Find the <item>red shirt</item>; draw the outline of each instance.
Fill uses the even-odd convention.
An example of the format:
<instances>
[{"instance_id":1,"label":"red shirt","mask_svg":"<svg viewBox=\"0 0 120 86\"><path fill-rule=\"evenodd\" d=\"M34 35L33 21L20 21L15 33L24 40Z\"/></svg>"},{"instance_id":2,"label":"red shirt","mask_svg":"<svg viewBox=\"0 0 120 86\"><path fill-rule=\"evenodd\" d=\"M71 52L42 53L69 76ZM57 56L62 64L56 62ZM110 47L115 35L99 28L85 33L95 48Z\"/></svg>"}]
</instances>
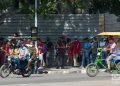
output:
<instances>
[{"instance_id":1,"label":"red shirt","mask_svg":"<svg viewBox=\"0 0 120 86\"><path fill-rule=\"evenodd\" d=\"M73 54L79 54L81 47L80 41L79 40L75 40L73 43Z\"/></svg>"},{"instance_id":2,"label":"red shirt","mask_svg":"<svg viewBox=\"0 0 120 86\"><path fill-rule=\"evenodd\" d=\"M68 55L72 56L73 54L73 43L70 43L69 46Z\"/></svg>"},{"instance_id":3,"label":"red shirt","mask_svg":"<svg viewBox=\"0 0 120 86\"><path fill-rule=\"evenodd\" d=\"M4 45L3 47L4 51L4 55L5 57L8 53L9 55L10 46L9 45Z\"/></svg>"},{"instance_id":4,"label":"red shirt","mask_svg":"<svg viewBox=\"0 0 120 86\"><path fill-rule=\"evenodd\" d=\"M37 45L38 49L38 53L41 54L43 52L42 49L43 45L42 41L38 41Z\"/></svg>"}]
</instances>

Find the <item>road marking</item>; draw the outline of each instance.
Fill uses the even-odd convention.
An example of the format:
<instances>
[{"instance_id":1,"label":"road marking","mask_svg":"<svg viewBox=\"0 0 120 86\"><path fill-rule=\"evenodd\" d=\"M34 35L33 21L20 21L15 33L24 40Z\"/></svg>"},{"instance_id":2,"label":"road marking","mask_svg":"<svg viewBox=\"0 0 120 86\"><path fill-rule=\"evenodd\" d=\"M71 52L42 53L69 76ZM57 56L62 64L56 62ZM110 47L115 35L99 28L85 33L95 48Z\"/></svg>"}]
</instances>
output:
<instances>
[{"instance_id":1,"label":"road marking","mask_svg":"<svg viewBox=\"0 0 120 86\"><path fill-rule=\"evenodd\" d=\"M27 86L31 84L9 84L7 85L0 85L1 86Z\"/></svg>"}]
</instances>

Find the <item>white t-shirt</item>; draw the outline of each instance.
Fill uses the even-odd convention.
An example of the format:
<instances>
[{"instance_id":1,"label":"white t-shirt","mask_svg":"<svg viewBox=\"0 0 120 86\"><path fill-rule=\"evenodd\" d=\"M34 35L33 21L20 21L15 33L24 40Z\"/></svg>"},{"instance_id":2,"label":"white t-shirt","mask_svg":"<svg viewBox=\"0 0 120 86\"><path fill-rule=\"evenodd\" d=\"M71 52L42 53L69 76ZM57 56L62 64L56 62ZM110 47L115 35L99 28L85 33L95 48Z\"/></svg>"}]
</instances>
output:
<instances>
[{"instance_id":1,"label":"white t-shirt","mask_svg":"<svg viewBox=\"0 0 120 86\"><path fill-rule=\"evenodd\" d=\"M116 44L117 43L112 43L114 44L110 44L110 48L113 50L110 50L110 53L114 53L115 52Z\"/></svg>"},{"instance_id":2,"label":"white t-shirt","mask_svg":"<svg viewBox=\"0 0 120 86\"><path fill-rule=\"evenodd\" d=\"M117 56L119 54L120 56L120 48L117 48L116 46L115 53Z\"/></svg>"},{"instance_id":3,"label":"white t-shirt","mask_svg":"<svg viewBox=\"0 0 120 86\"><path fill-rule=\"evenodd\" d=\"M105 46L105 42L103 41L104 42L100 41L99 45L100 47L104 47Z\"/></svg>"},{"instance_id":4,"label":"white t-shirt","mask_svg":"<svg viewBox=\"0 0 120 86\"><path fill-rule=\"evenodd\" d=\"M20 57L24 55L27 55L28 53L28 49L25 47L21 48L19 48L19 53Z\"/></svg>"}]
</instances>

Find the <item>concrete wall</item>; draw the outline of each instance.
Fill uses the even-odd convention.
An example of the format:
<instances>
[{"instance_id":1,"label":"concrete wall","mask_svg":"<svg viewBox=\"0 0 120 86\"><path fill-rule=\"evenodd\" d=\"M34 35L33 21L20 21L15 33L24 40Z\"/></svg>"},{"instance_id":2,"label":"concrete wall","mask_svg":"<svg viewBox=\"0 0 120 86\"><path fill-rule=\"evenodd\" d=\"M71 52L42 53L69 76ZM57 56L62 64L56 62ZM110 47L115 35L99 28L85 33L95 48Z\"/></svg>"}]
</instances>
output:
<instances>
[{"instance_id":1,"label":"concrete wall","mask_svg":"<svg viewBox=\"0 0 120 86\"><path fill-rule=\"evenodd\" d=\"M52 15L48 17L44 17L38 16L38 37L42 38L42 39L46 38L46 36L50 37L52 40L56 40L58 36L65 35L67 37L73 38L77 36L79 38L88 37L92 37L96 35L99 31L99 15L95 14L92 15L88 14L78 14L76 15L70 14L66 15ZM16 14L4 19L4 23L1 25L0 26L0 36L5 36L3 37L12 36L14 32L19 32L20 34L21 35L26 36L30 36L31 34L30 26L34 26L34 19L30 19L29 20L28 15L22 14Z\"/></svg>"},{"instance_id":2,"label":"concrete wall","mask_svg":"<svg viewBox=\"0 0 120 86\"><path fill-rule=\"evenodd\" d=\"M106 32L111 31L116 31L120 32L120 22L118 22L118 17L113 14L105 14L105 31L108 31Z\"/></svg>"}]
</instances>

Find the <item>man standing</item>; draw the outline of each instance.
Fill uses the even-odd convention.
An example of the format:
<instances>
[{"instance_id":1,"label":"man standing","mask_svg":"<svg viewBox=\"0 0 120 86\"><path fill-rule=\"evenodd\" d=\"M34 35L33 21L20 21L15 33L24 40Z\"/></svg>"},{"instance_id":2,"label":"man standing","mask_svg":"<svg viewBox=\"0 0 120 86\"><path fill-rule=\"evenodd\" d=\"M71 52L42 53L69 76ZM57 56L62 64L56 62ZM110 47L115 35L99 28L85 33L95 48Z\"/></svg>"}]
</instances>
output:
<instances>
[{"instance_id":1,"label":"man standing","mask_svg":"<svg viewBox=\"0 0 120 86\"><path fill-rule=\"evenodd\" d=\"M92 40L91 50L92 52L92 61L94 62L97 56L97 51L98 45L97 38L95 36Z\"/></svg>"},{"instance_id":2,"label":"man standing","mask_svg":"<svg viewBox=\"0 0 120 86\"><path fill-rule=\"evenodd\" d=\"M56 49L57 47L57 58L56 56L57 69L60 68L58 67L64 68L65 57L66 49L66 42L64 38L65 37L60 37L58 41L57 42Z\"/></svg>"},{"instance_id":3,"label":"man standing","mask_svg":"<svg viewBox=\"0 0 120 86\"><path fill-rule=\"evenodd\" d=\"M83 41L84 41L83 48L83 54L82 63L81 67L83 68L84 66L89 64L91 61L90 62L90 57L89 52L90 54L91 42L90 44L89 38L84 38ZM85 65L85 60L87 63Z\"/></svg>"}]
</instances>

